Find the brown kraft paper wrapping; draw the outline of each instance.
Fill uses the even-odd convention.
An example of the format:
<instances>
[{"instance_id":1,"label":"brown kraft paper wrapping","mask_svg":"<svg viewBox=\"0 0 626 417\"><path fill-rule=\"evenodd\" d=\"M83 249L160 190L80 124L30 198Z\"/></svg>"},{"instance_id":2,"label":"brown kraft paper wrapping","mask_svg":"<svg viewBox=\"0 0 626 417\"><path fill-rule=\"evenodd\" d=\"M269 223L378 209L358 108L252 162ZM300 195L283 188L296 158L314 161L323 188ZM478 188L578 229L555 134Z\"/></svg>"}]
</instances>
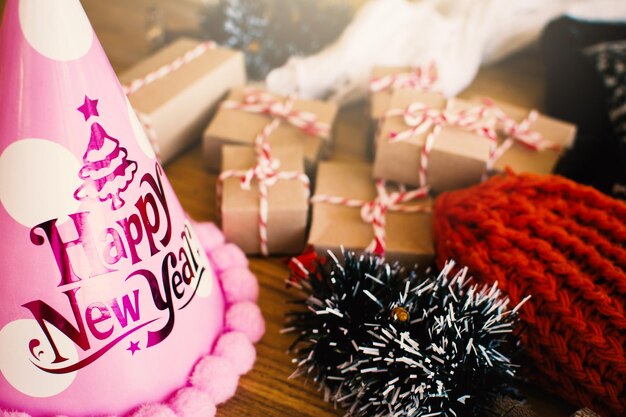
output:
<instances>
[{"instance_id":1,"label":"brown kraft paper wrapping","mask_svg":"<svg viewBox=\"0 0 626 417\"><path fill-rule=\"evenodd\" d=\"M504 172L508 166L515 172L522 173L548 174L552 172L563 151L571 146L576 136L577 127L570 123L539 114L537 118L530 126L530 130L537 132L545 139L557 145L562 150L544 150L540 151L531 149L517 142L501 156L494 161L494 172ZM527 118L531 110L500 102L493 103L510 117L518 123ZM501 137L500 143L506 138ZM501 132L497 132L502 136Z\"/></svg>"},{"instance_id":2,"label":"brown kraft paper wrapping","mask_svg":"<svg viewBox=\"0 0 626 417\"><path fill-rule=\"evenodd\" d=\"M370 117L374 122L378 122L385 114L390 107L393 90L385 90L384 91L374 92L370 93L370 99L369 103L370 107ZM398 74L411 72L412 68L408 66L404 67L374 67L372 70L372 79Z\"/></svg>"},{"instance_id":3,"label":"brown kraft paper wrapping","mask_svg":"<svg viewBox=\"0 0 626 417\"><path fill-rule=\"evenodd\" d=\"M360 208L350 207L321 202L313 204L312 222L308 241L318 253L325 254L327 250L339 251L342 245L346 250L361 252L370 244L374 236L372 225L363 221ZM389 211L386 217L386 259L390 261L398 261L407 266L418 264L421 269L429 266L434 256L434 249L432 235L432 213L402 213ZM318 168L315 195L326 195L349 198L355 198L371 201L377 197L372 177L371 165L363 163L321 162ZM405 204L431 204L429 198Z\"/></svg>"},{"instance_id":4,"label":"brown kraft paper wrapping","mask_svg":"<svg viewBox=\"0 0 626 417\"><path fill-rule=\"evenodd\" d=\"M307 186L297 180L278 180L268 191L268 247L270 254L298 254L304 250L309 203ZM220 209L223 232L227 240L236 244L247 254L252 255L260 254L259 224L259 193L257 181L253 180L250 190L242 190L240 177L224 179ZM232 170L246 170L256 165L256 155L253 148L233 145L223 146L223 171ZM273 149L273 157L280 160L279 171L293 171L304 172L302 149L293 146Z\"/></svg>"},{"instance_id":5,"label":"brown kraft paper wrapping","mask_svg":"<svg viewBox=\"0 0 626 417\"><path fill-rule=\"evenodd\" d=\"M203 128L208 121L216 103L233 87L245 84L246 78L243 54L238 51L217 48L208 50L196 58L151 84L147 85L129 96L129 100L136 111L147 115L156 134L161 159L164 163L169 161L192 143L199 139ZM169 64L197 46L201 43L188 38L181 38L120 75L121 84L127 85L136 79L141 78L164 65Z\"/></svg>"},{"instance_id":6,"label":"brown kraft paper wrapping","mask_svg":"<svg viewBox=\"0 0 626 417\"><path fill-rule=\"evenodd\" d=\"M254 113L241 110L220 108L213 120L204 132L204 155L208 168L214 172L220 168L220 147L225 144L233 144L253 146L256 137L272 119L268 115ZM294 100L294 110L310 112L316 115L319 122L331 125L331 138L325 139L321 137L310 135L286 121L282 121L280 125L269 137L269 142L273 149L277 149L283 146L302 146L305 163L305 167L307 174L313 173L318 160L324 157L330 144L332 136L332 128L338 109L336 104L326 102L310 100ZM232 90L228 96L228 100L239 102L245 97L245 88L237 88ZM282 100L286 98L274 96Z\"/></svg>"},{"instance_id":7,"label":"brown kraft paper wrapping","mask_svg":"<svg viewBox=\"0 0 626 417\"><path fill-rule=\"evenodd\" d=\"M439 134L435 137L428 161L426 180L432 190L439 192L466 187L480 182L486 169L493 142L489 139L475 133L456 127L448 126L442 128ZM420 186L420 177L421 153L426 139L432 128L407 140L392 143L388 140L393 132L401 132L410 129L402 116L386 117L383 121L376 140L376 153L374 165L374 176L404 184ZM448 99L437 93L421 93L414 90L402 89L394 92L390 109L403 109L414 102L421 102L432 108L441 110L445 108ZM464 100L452 99L448 105L451 110L469 108L477 105Z\"/></svg>"}]
</instances>

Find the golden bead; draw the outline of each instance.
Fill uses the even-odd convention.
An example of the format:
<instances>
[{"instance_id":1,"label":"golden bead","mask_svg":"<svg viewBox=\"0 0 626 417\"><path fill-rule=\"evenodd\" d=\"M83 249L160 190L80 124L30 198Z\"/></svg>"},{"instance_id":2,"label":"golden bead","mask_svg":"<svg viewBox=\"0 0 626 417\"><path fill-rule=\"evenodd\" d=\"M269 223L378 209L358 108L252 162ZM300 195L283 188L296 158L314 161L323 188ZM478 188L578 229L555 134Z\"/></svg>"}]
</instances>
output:
<instances>
[{"instance_id":1,"label":"golden bead","mask_svg":"<svg viewBox=\"0 0 626 417\"><path fill-rule=\"evenodd\" d=\"M408 321L409 319L409 314L408 310L404 307L399 306L392 309L391 314L391 318L395 321L397 321L403 323Z\"/></svg>"}]
</instances>

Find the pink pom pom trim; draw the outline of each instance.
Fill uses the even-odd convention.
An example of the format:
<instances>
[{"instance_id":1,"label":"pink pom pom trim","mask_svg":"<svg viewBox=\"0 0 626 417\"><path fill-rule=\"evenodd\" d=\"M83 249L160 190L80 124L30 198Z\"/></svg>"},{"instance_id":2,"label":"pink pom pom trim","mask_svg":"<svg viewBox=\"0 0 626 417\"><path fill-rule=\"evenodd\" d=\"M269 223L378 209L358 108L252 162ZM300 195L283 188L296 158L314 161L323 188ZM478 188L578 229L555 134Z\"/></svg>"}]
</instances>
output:
<instances>
[{"instance_id":1,"label":"pink pom pom trim","mask_svg":"<svg viewBox=\"0 0 626 417\"><path fill-rule=\"evenodd\" d=\"M23 412L13 411L2 411L0 415L3 417L32 417L28 414Z\"/></svg>"},{"instance_id":2,"label":"pink pom pom trim","mask_svg":"<svg viewBox=\"0 0 626 417\"><path fill-rule=\"evenodd\" d=\"M213 355L224 357L230 361L238 375L244 374L251 370L256 359L256 351L254 346L250 341L246 334L239 332L224 333L218 340L213 351Z\"/></svg>"},{"instance_id":3,"label":"pink pom pom trim","mask_svg":"<svg viewBox=\"0 0 626 417\"><path fill-rule=\"evenodd\" d=\"M260 309L257 304L250 302L242 302L234 304L226 311L225 320L225 326L227 330L239 331L245 334L251 342L256 343L260 340L265 332L265 323Z\"/></svg>"},{"instance_id":4,"label":"pink pom pom trim","mask_svg":"<svg viewBox=\"0 0 626 417\"><path fill-rule=\"evenodd\" d=\"M213 401L209 395L203 391L193 387L186 387L179 390L170 401L169 405L176 413L180 417L214 417L216 412L216 407Z\"/></svg>"},{"instance_id":5,"label":"pink pom pom trim","mask_svg":"<svg viewBox=\"0 0 626 417\"><path fill-rule=\"evenodd\" d=\"M206 222L198 222L192 221L192 226L198 237L204 250L208 253L212 251L220 246L224 245L225 239L223 235L219 229L215 224Z\"/></svg>"},{"instance_id":6,"label":"pink pom pom trim","mask_svg":"<svg viewBox=\"0 0 626 417\"><path fill-rule=\"evenodd\" d=\"M132 412L131 417L177 417L173 410L164 404L155 403L151 403L142 406L133 413Z\"/></svg>"},{"instance_id":7,"label":"pink pom pom trim","mask_svg":"<svg viewBox=\"0 0 626 417\"><path fill-rule=\"evenodd\" d=\"M259 286L256 277L248 268L239 267L235 267L225 270L221 275L221 280L223 292L227 303L231 304L245 301L256 302L259 295Z\"/></svg>"},{"instance_id":8,"label":"pink pom pom trim","mask_svg":"<svg viewBox=\"0 0 626 417\"><path fill-rule=\"evenodd\" d=\"M246 256L240 248L230 242L226 244L216 248L209 253L209 257L214 267L218 273L228 270L228 269L238 267L247 268L248 262Z\"/></svg>"},{"instance_id":9,"label":"pink pom pom trim","mask_svg":"<svg viewBox=\"0 0 626 417\"><path fill-rule=\"evenodd\" d=\"M167 403L155 403L145 404L126 416L131 417L215 417L215 405L225 402L235 394L240 375L249 371L254 364L256 353L253 343L260 340L265 331L265 325L260 309L255 303L258 297L259 288L256 278L249 270L246 256L236 245L224 242L224 237L220 230L212 223L191 222L215 270L216 275L223 289L226 303L232 305L227 309L224 329L215 346L212 354L201 357L190 375L189 380L192 386L183 387L174 394ZM0 417L32 417L25 412L0 410Z\"/></svg>"},{"instance_id":10,"label":"pink pom pom trim","mask_svg":"<svg viewBox=\"0 0 626 417\"><path fill-rule=\"evenodd\" d=\"M230 360L217 356L204 356L196 365L190 377L190 383L195 387L207 393L212 400L217 404L223 403L235 394L239 378Z\"/></svg>"}]
</instances>

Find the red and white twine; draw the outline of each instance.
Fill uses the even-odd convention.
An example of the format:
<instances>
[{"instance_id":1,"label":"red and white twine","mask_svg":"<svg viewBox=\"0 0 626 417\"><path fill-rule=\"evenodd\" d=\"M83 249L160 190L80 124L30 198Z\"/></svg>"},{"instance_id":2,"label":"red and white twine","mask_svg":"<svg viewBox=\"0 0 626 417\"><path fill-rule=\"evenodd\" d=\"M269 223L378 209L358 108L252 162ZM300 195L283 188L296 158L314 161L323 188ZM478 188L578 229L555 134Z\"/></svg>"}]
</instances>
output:
<instances>
[{"instance_id":1,"label":"red and white twine","mask_svg":"<svg viewBox=\"0 0 626 417\"><path fill-rule=\"evenodd\" d=\"M390 109L384 117L402 117L409 129L401 132L390 132L389 142L394 143L405 141L417 135L422 134L430 130L425 140L420 156L419 178L421 187L427 186L427 174L429 159L435 139L440 133L442 128L449 126L463 129L490 140L492 144L490 154L494 154L497 148L497 136L495 131L487 125L487 108L483 106L477 106L466 109L452 110L447 107L442 110L434 109L422 103L417 102L409 105L403 109Z\"/></svg>"},{"instance_id":2,"label":"red and white twine","mask_svg":"<svg viewBox=\"0 0 626 417\"><path fill-rule=\"evenodd\" d=\"M297 171L280 171L280 161L272 157L272 153L271 148L268 142L268 138L271 134L281 123L281 119L275 118L258 134L255 140L256 163L252 168L245 170L227 170L222 172L218 178L217 191L219 200L221 203L223 183L227 178L241 178L240 186L244 190L250 190L253 179L257 181L259 192L259 205L258 230L261 254L264 256L269 256L268 242L268 214L269 210L268 201L268 195L269 189L279 181L284 180L296 180L301 182L305 186L307 194L307 199L310 192L310 182L308 177L304 173Z\"/></svg>"},{"instance_id":3,"label":"red and white twine","mask_svg":"<svg viewBox=\"0 0 626 417\"><path fill-rule=\"evenodd\" d=\"M372 93L387 91L393 91L402 88L406 88L424 91L430 91L434 87L438 80L438 72L436 63L432 62L427 66L417 66L412 68L412 71L371 78L369 88Z\"/></svg>"},{"instance_id":4,"label":"red and white twine","mask_svg":"<svg viewBox=\"0 0 626 417\"><path fill-rule=\"evenodd\" d=\"M314 195L311 199L311 203L325 203L350 207L360 208L362 220L367 223L372 224L374 237L372 241L365 250L375 254L384 255L386 248L386 216L388 212L413 213L430 212L430 207L424 204L405 205L407 203L427 197L429 188L425 187L409 191L403 190L392 192L387 191L385 180L376 180L376 186L377 196L373 201L322 194Z\"/></svg>"},{"instance_id":5,"label":"red and white twine","mask_svg":"<svg viewBox=\"0 0 626 417\"><path fill-rule=\"evenodd\" d=\"M296 171L279 171L279 161L272 157L268 138L272 132L283 122L288 123L309 135L329 140L331 128L329 124L320 122L314 113L294 109L294 102L291 98L281 100L269 93L260 90L252 89L245 92L242 101L228 100L222 103L221 108L241 111L269 116L272 120L255 139L255 148L257 156L256 166L247 170L229 170L222 172L218 179L218 199L221 199L222 182L227 178L240 177L242 189L250 189L251 180L256 179L259 186L259 241L262 255L269 256L268 243L268 228L267 221L269 208L267 198L268 189L280 180L298 180L305 185L308 193L310 193L310 181L304 173Z\"/></svg>"},{"instance_id":6,"label":"red and white twine","mask_svg":"<svg viewBox=\"0 0 626 417\"><path fill-rule=\"evenodd\" d=\"M330 139L331 128L329 124L319 121L317 115L313 113L294 109L294 103L293 99L281 100L269 93L257 90L250 90L245 93L242 101L228 100L222 103L221 108L226 109L239 110L247 112L266 115L272 118L287 122L309 135L326 139Z\"/></svg>"},{"instance_id":7,"label":"red and white twine","mask_svg":"<svg viewBox=\"0 0 626 417\"><path fill-rule=\"evenodd\" d=\"M527 117L518 123L499 107L491 99L485 99L484 103L490 113L491 117L495 119L497 129L505 139L490 156L488 170L492 170L494 163L516 143L529 149L535 151L542 151L549 150L559 152L563 147L547 139L539 132L532 130L532 124L539 118L539 113L534 109L530 111Z\"/></svg>"},{"instance_id":8,"label":"red and white twine","mask_svg":"<svg viewBox=\"0 0 626 417\"><path fill-rule=\"evenodd\" d=\"M530 111L528 117L518 123L490 100L485 100L485 105L481 105L459 110L451 110L447 108L443 110L432 109L423 103L413 103L403 109L390 109L384 117L402 117L409 129L401 132L391 132L388 141L392 143L404 141L429 131L420 155L419 177L421 186L427 186L427 174L430 154L434 143L442 128L449 126L463 129L490 140L491 144L484 177L492 171L495 163L513 144L518 143L528 148L536 151L551 150L557 151L562 148L553 142L546 139L538 132L532 130L532 125L538 117L538 112L534 110ZM499 145L496 131L500 132L506 139ZM495 129L491 127L490 123L495 121Z\"/></svg>"},{"instance_id":9,"label":"red and white twine","mask_svg":"<svg viewBox=\"0 0 626 417\"><path fill-rule=\"evenodd\" d=\"M176 59L170 63L164 65L140 78L134 80L129 84L122 87L124 94L128 96L138 91L144 87L153 83L163 78L169 74L178 70L188 63L203 55L206 51L217 48L217 44L212 41L205 41ZM144 113L136 111L138 117L154 150L158 158L159 155L159 147L156 132L149 116Z\"/></svg>"}]
</instances>

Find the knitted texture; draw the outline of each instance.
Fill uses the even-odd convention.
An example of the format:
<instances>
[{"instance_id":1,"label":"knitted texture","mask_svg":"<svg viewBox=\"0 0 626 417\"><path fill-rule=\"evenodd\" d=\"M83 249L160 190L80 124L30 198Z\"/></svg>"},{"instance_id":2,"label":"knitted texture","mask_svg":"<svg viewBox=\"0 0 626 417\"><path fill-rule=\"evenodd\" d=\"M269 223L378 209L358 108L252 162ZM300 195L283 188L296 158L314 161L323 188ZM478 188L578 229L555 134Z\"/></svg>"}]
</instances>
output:
<instances>
[{"instance_id":1,"label":"knitted texture","mask_svg":"<svg viewBox=\"0 0 626 417\"><path fill-rule=\"evenodd\" d=\"M525 325L522 334L522 342L534 368L533 374L540 383L569 401L592 408L604 416L626 416L626 204L608 197L593 189L556 176L508 175L495 177L480 185L467 189L443 194L436 200L434 226L439 266L449 259L468 266L473 277L483 283L499 282L500 288L507 292L513 305L531 293L533 299L522 307L521 319Z\"/></svg>"}]
</instances>

